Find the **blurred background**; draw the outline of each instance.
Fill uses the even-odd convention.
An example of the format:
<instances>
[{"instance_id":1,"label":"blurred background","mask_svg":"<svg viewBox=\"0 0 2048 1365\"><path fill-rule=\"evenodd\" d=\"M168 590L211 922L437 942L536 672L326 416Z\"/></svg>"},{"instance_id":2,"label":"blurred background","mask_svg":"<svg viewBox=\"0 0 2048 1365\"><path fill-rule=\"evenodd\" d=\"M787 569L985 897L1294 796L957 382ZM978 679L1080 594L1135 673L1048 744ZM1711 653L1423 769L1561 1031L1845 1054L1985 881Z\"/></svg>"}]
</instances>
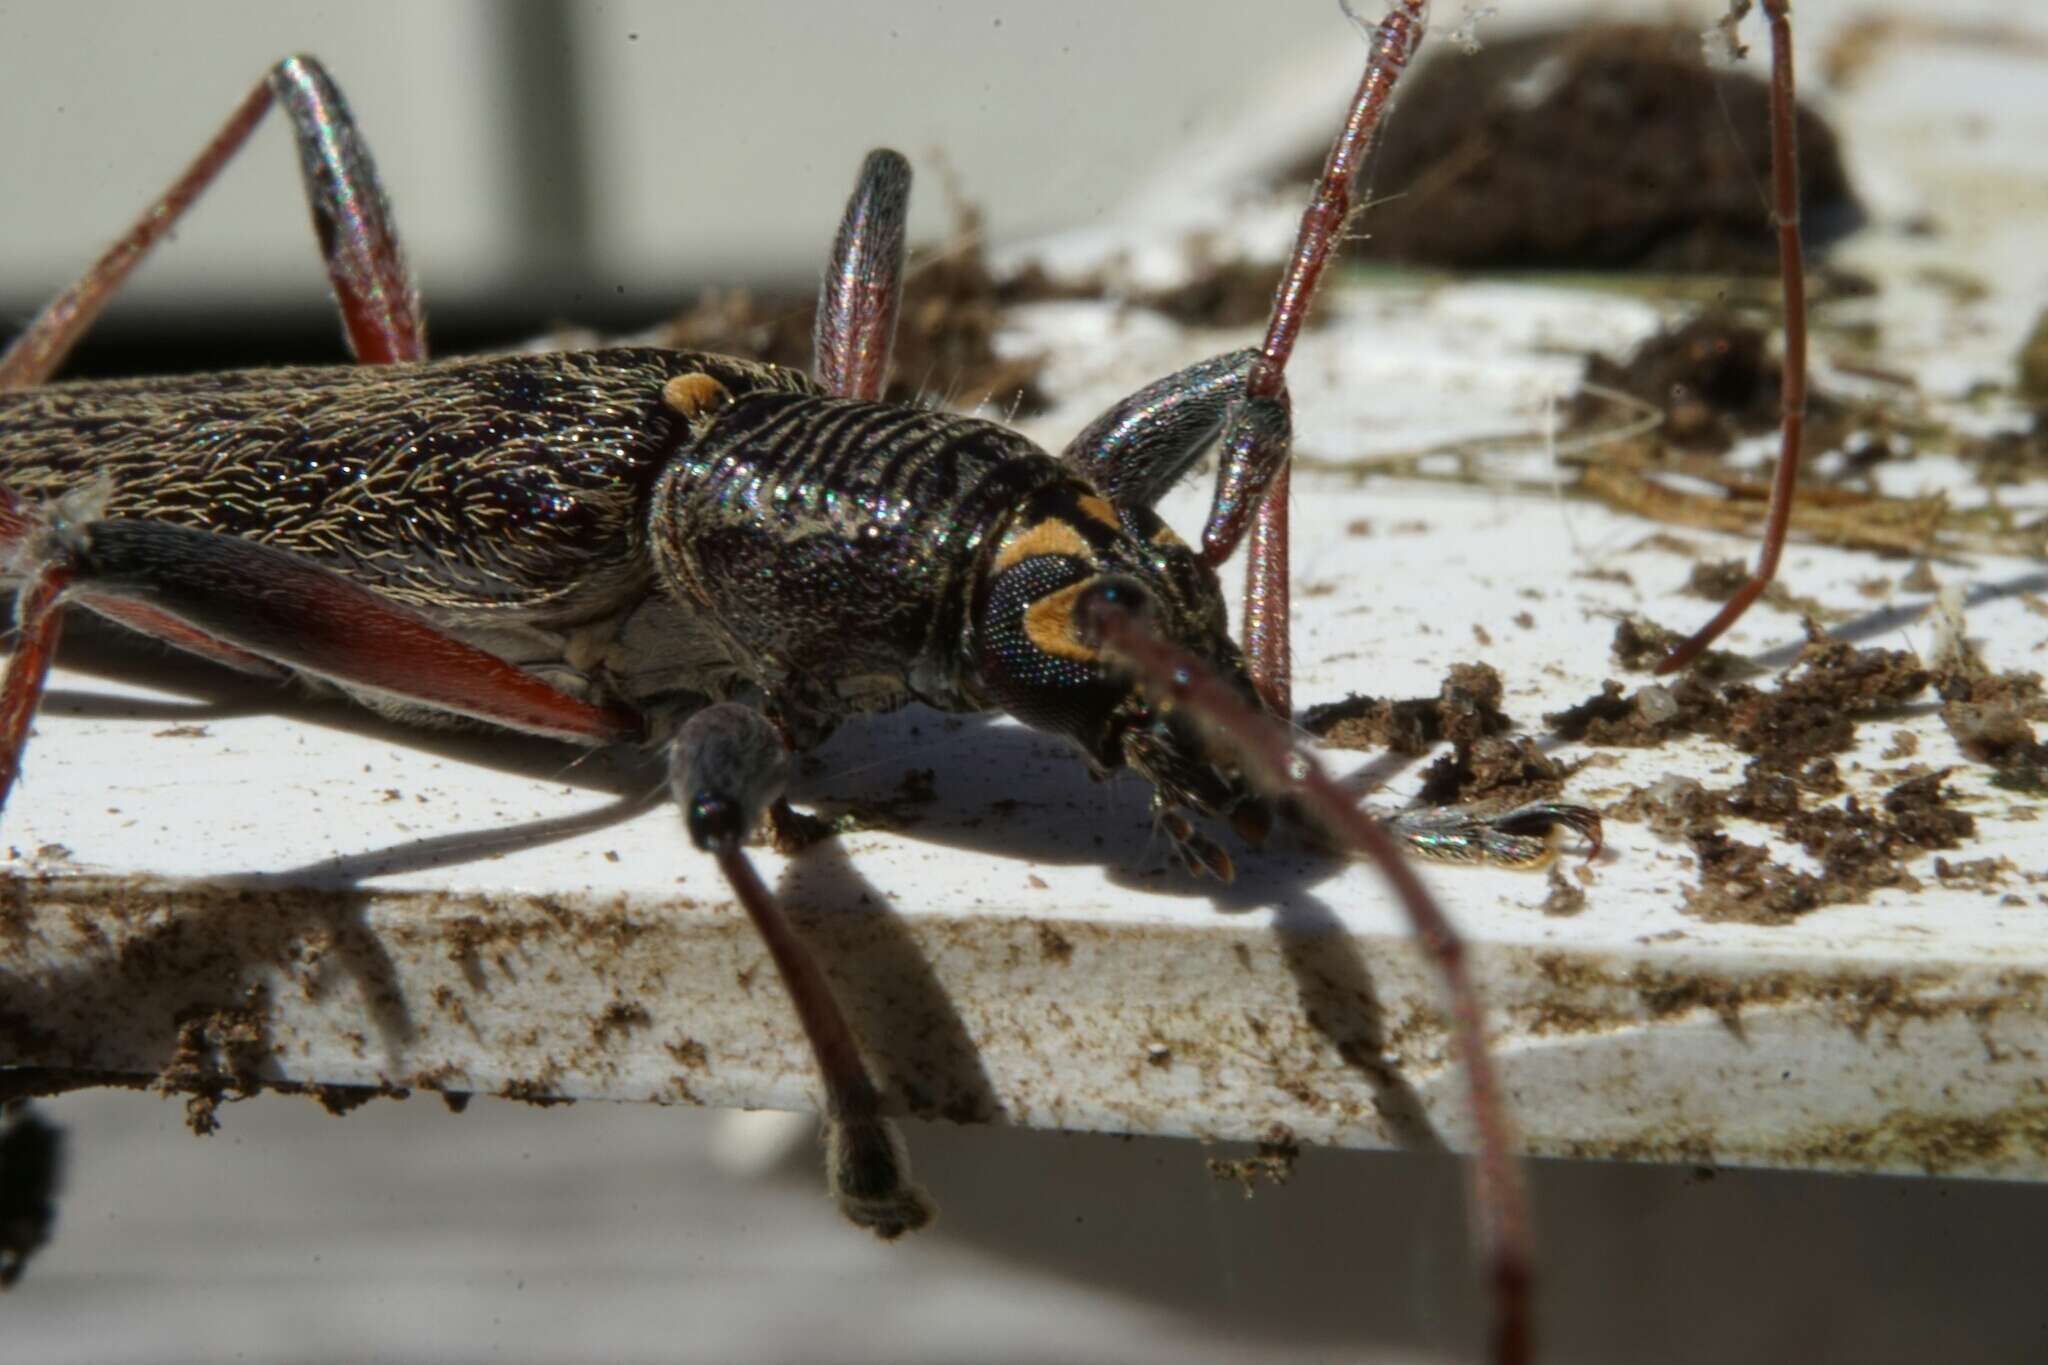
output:
<instances>
[{"instance_id":1,"label":"blurred background","mask_svg":"<svg viewBox=\"0 0 2048 1365\"><path fill-rule=\"evenodd\" d=\"M1478 1326L1456 1169L1433 1155L1308 1152L1292 1185L1245 1196L1202 1170L1215 1151L1184 1143L913 1125L912 1143L946 1216L913 1246L885 1249L836 1225L807 1144L705 1113L593 1105L548 1111L481 1099L459 1119L428 1097L332 1119L305 1101L272 1098L228 1110L221 1136L190 1140L176 1100L99 1093L45 1106L76 1135L58 1240L0 1307L0 1362L238 1360L1404 1361L1471 1358ZM1363 57L1363 38L1332 3L1091 3L724 6L646 3L73 3L1 4L0 331L10 330L88 263L186 161L269 63L296 50L321 55L346 88L384 174L443 353L504 344L565 325L607 332L649 326L711 287L809 291L861 153L893 144L918 166L914 239L947 240L970 204L991 244L1114 227L1203 203L1227 213L1232 184L1320 145ZM2012 1361L2048 1358L2048 1194L2031 1186L1536 1162L1549 1359L1577 1361ZM104 375L341 358L342 351L283 127L273 122L123 296L71 371ZM1829 99L1824 52L1861 22L1920 23L1918 8L1801 3L1810 96ZM1863 146L1861 189L1897 221L1913 198L1883 179L1884 148ZM1608 17L1706 25L1704 8L1653 3L1591 7ZM1980 122L2020 108L2026 86L1984 86ZM1508 1L1502 29L1589 7ZM1968 6L1987 25L2031 6Z\"/></svg>"},{"instance_id":2,"label":"blurred background","mask_svg":"<svg viewBox=\"0 0 2048 1365\"><path fill-rule=\"evenodd\" d=\"M272 61L300 50L320 56L344 88L372 147L425 296L437 348L452 352L529 336L559 321L608 330L647 326L707 286L814 286L858 161L872 146L896 146L917 164L913 239L946 239L970 202L995 242L1108 220L1174 164L1201 163L1279 116L1314 141L1308 106L1328 129L1355 79L1364 39L1331 2L1247 7L1225 0L1148 7L1047 0L1023 7L937 4L735 6L566 0L158 5L84 0L74 5L0 4L0 78L13 134L0 143L0 316L21 321L95 256L187 162ZM137 274L73 372L158 368L195 347L251 365L339 355L286 128L274 115L160 254Z\"/></svg>"}]
</instances>

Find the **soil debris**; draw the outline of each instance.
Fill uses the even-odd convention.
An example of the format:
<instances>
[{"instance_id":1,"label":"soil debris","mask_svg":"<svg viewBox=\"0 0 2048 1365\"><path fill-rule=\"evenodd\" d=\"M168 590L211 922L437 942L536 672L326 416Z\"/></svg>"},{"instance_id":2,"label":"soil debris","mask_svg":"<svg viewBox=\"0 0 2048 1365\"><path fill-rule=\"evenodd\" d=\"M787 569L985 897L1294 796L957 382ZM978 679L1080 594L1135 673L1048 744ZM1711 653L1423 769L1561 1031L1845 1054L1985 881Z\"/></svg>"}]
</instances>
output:
<instances>
[{"instance_id":1,"label":"soil debris","mask_svg":"<svg viewBox=\"0 0 2048 1365\"><path fill-rule=\"evenodd\" d=\"M2022 397L2033 403L2048 404L2048 309L2044 309L2038 316L2017 357L2017 387Z\"/></svg>"},{"instance_id":2,"label":"soil debris","mask_svg":"<svg viewBox=\"0 0 2048 1365\"><path fill-rule=\"evenodd\" d=\"M1575 767L1553 759L1528 738L1508 737L1513 723L1501 708L1505 688L1497 670L1486 664L1457 664L1448 669L1437 698L1395 700L1353 695L1338 702L1311 707L1303 716L1303 726L1329 746L1418 755L1447 740L1453 747L1426 771L1418 799L1424 805L1525 803L1556 796Z\"/></svg>"},{"instance_id":3,"label":"soil debris","mask_svg":"<svg viewBox=\"0 0 2048 1365\"><path fill-rule=\"evenodd\" d=\"M1950 806L1945 770L1908 779L1890 789L1874 811L1850 795L1842 803L1795 812L1781 822L1781 828L1821 865L1819 874L1798 871L1774 859L1766 848L1740 841L1714 828L1693 828L1686 834L1700 860L1701 883L1685 892L1687 911L1706 919L1783 924L1819 906L1860 902L1881 887L1917 888L1921 883L1904 865L1909 858L1930 851L1956 848L1976 830L1973 816ZM1723 808L1735 814L1733 800Z\"/></svg>"},{"instance_id":4,"label":"soil debris","mask_svg":"<svg viewBox=\"0 0 2048 1365\"><path fill-rule=\"evenodd\" d=\"M1651 671L1688 636L1643 618L1631 616L1619 621L1610 648L1618 666L1631 671ZM1686 670L1685 677L1698 676L1710 679L1732 678L1756 672L1756 668L1740 656L1726 651L1709 649Z\"/></svg>"},{"instance_id":5,"label":"soil debris","mask_svg":"<svg viewBox=\"0 0 2048 1365\"><path fill-rule=\"evenodd\" d=\"M1976 481L1987 488L2027 483L2048 476L2048 405L2035 412L2031 426L2020 429L2011 429L1962 440L1956 450L1957 458L1973 467Z\"/></svg>"},{"instance_id":6,"label":"soil debris","mask_svg":"<svg viewBox=\"0 0 2048 1365\"><path fill-rule=\"evenodd\" d=\"M1234 1181L1239 1184L1246 1199L1252 1198L1260 1182L1283 1186L1290 1179L1300 1158L1301 1150L1294 1132L1285 1125L1276 1123L1271 1126L1258 1142L1255 1156L1235 1159L1209 1158L1205 1164L1213 1179Z\"/></svg>"},{"instance_id":7,"label":"soil debris","mask_svg":"<svg viewBox=\"0 0 2048 1365\"><path fill-rule=\"evenodd\" d=\"M2044 696L2041 675L2026 671L1992 673L1971 645L1958 634L1948 642L1934 672L1934 685L1942 700L1941 717L1965 755L1994 769L1994 782L2004 789L2048 796L2048 745L2037 740L2031 721L2048 718L2048 696Z\"/></svg>"},{"instance_id":8,"label":"soil debris","mask_svg":"<svg viewBox=\"0 0 2048 1365\"><path fill-rule=\"evenodd\" d=\"M1705 734L1752 756L1737 784L1717 790L1676 774L1631 793L1602 812L1613 820L1644 822L1662 838L1688 841L1699 858L1700 881L1684 895L1689 912L1709 919L1781 924L1819 906L1860 901L1878 887L1918 885L1906 862L1931 851L1957 848L1976 831L1973 816L1952 806L1946 770L1909 774L1894 784L1873 807L1849 792L1836 756L1853 747L1857 723L1908 703L1936 684L1940 675L1906 651L1866 648L1815 637L1773 688L1742 681L1714 683L1694 673L1630 692L1610 679L1599 694L1545 720L1564 737L1596 745L1653 745L1676 733ZM1734 838L1720 827L1727 819L1745 819L1772 827L1816 860L1818 872L1796 869L1775 859L1769 848ZM1629 645L1658 633L1648 625L1629 631ZM2000 680L2008 690L2024 684Z\"/></svg>"},{"instance_id":9,"label":"soil debris","mask_svg":"<svg viewBox=\"0 0 2048 1365\"><path fill-rule=\"evenodd\" d=\"M1330 747L1392 752L1411 756L1420 755L1445 739L1466 747L1479 738L1503 734L1513 726L1509 717L1499 708L1505 691L1498 671L1486 664L1457 664L1449 668L1437 697L1405 700L1385 699L1353 694L1340 701L1310 707L1302 717L1303 726Z\"/></svg>"},{"instance_id":10,"label":"soil debris","mask_svg":"<svg viewBox=\"0 0 2048 1365\"><path fill-rule=\"evenodd\" d=\"M1520 805L1557 796L1576 766L1554 760L1527 737L1487 736L1455 743L1453 750L1437 759L1426 772L1417 798L1424 805Z\"/></svg>"},{"instance_id":11,"label":"soil debris","mask_svg":"<svg viewBox=\"0 0 2048 1365\"><path fill-rule=\"evenodd\" d=\"M262 1089L261 1070L272 1052L263 1026L269 1011L260 991L253 991L247 1005L195 1012L180 1020L177 1049L170 1063L160 1072L153 1087L162 1093L187 1092L187 1123L194 1135L207 1136L219 1131L219 1108L234 1092L243 1099Z\"/></svg>"},{"instance_id":12,"label":"soil debris","mask_svg":"<svg viewBox=\"0 0 2048 1365\"><path fill-rule=\"evenodd\" d=\"M1817 877L1787 867L1771 858L1767 848L1735 840L1717 830L1691 835L1691 843L1699 860L1700 884L1684 892L1686 910L1706 920L1764 923L1786 923L1824 903L1824 887Z\"/></svg>"},{"instance_id":13,"label":"soil debris","mask_svg":"<svg viewBox=\"0 0 2048 1365\"><path fill-rule=\"evenodd\" d=\"M1767 354L1765 332L1718 310L1708 310L1675 329L1662 330L1643 341L1625 362L1596 353L1588 356L1583 383L1628 394L1663 415L1658 434L1668 443L1684 449L1723 453L1742 437L1774 430L1779 424L1782 366ZM1568 410L1569 425L1580 430L1611 420L1611 400L1581 388Z\"/></svg>"},{"instance_id":14,"label":"soil debris","mask_svg":"<svg viewBox=\"0 0 2048 1365\"><path fill-rule=\"evenodd\" d=\"M1540 908L1544 915L1550 917L1569 917L1581 913L1585 908L1587 897L1583 887L1565 874L1560 866L1553 863L1548 872L1549 890Z\"/></svg>"},{"instance_id":15,"label":"soil debris","mask_svg":"<svg viewBox=\"0 0 2048 1365\"><path fill-rule=\"evenodd\" d=\"M1220 260L1205 260L1198 244L1196 266L1189 280L1171 287L1137 293L1129 302L1158 311L1185 326L1220 328L1245 327L1266 322L1284 263L1276 261L1254 261L1239 257ZM1311 310L1308 323L1311 329L1329 325L1328 310Z\"/></svg>"},{"instance_id":16,"label":"soil debris","mask_svg":"<svg viewBox=\"0 0 2048 1365\"><path fill-rule=\"evenodd\" d=\"M1788 772L1851 746L1855 719L1902 705L1927 689L1934 675L1909 653L1812 638L1776 688L1768 691L1744 682L1711 682L1714 658L1666 683L1649 683L1629 694L1622 683L1606 679L1599 694L1543 718L1561 737L1597 745L1644 748L1679 734L1704 734L1756 755L1765 768ZM1675 635L1652 623L1627 620L1616 629L1615 653L1625 666L1662 659Z\"/></svg>"}]
</instances>

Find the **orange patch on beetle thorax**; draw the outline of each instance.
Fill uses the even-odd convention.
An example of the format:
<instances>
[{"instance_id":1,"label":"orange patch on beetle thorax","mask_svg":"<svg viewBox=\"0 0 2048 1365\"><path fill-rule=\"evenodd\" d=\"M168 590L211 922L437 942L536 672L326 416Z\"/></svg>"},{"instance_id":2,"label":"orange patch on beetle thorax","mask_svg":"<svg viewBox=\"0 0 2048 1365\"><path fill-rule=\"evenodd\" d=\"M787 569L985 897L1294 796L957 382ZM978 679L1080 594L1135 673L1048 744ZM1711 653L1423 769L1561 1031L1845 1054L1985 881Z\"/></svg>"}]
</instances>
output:
<instances>
[{"instance_id":1,"label":"orange patch on beetle thorax","mask_svg":"<svg viewBox=\"0 0 2048 1365\"><path fill-rule=\"evenodd\" d=\"M661 395L664 404L694 424L716 412L731 402L731 394L719 381L708 374L698 371L673 376L664 384Z\"/></svg>"},{"instance_id":2,"label":"orange patch on beetle thorax","mask_svg":"<svg viewBox=\"0 0 2048 1365\"><path fill-rule=\"evenodd\" d=\"M1044 555L1067 556L1086 560L1092 556L1088 543L1071 524L1061 519L1048 517L1007 538L994 563L994 570L999 573L1028 558Z\"/></svg>"},{"instance_id":3,"label":"orange patch on beetle thorax","mask_svg":"<svg viewBox=\"0 0 2048 1365\"><path fill-rule=\"evenodd\" d=\"M1027 638L1043 653L1084 663L1096 663L1100 658L1099 651L1083 643L1075 633L1074 601L1094 579L1089 579L1058 590L1036 600L1024 613L1023 626Z\"/></svg>"},{"instance_id":4,"label":"orange patch on beetle thorax","mask_svg":"<svg viewBox=\"0 0 2048 1365\"><path fill-rule=\"evenodd\" d=\"M1101 523L1113 531L1121 531L1123 528L1121 519L1115 508L1105 499L1096 495L1083 495L1076 500L1076 504L1081 512L1092 519Z\"/></svg>"}]
</instances>

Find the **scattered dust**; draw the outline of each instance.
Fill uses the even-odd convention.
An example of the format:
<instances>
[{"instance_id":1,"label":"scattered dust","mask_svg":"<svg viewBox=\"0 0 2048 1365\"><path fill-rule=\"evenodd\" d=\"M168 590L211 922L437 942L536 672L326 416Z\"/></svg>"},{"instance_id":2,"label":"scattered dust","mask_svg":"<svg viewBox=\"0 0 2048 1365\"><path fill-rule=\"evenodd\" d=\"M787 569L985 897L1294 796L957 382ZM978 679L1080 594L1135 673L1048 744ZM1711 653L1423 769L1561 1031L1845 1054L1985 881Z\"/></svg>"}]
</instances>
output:
<instances>
[{"instance_id":1,"label":"scattered dust","mask_svg":"<svg viewBox=\"0 0 2048 1365\"><path fill-rule=\"evenodd\" d=\"M1558 864L1552 863L1548 873L1549 890L1540 908L1543 914L1549 917L1570 917L1582 912L1586 905L1586 893L1583 887L1566 875Z\"/></svg>"},{"instance_id":2,"label":"scattered dust","mask_svg":"<svg viewBox=\"0 0 2048 1365\"><path fill-rule=\"evenodd\" d=\"M1208 1158L1206 1165L1211 1178L1238 1182L1246 1199L1252 1198L1261 1181L1277 1186L1286 1184L1291 1178L1302 1152L1293 1131L1284 1124L1274 1123L1258 1141L1256 1155L1236 1159Z\"/></svg>"}]
</instances>

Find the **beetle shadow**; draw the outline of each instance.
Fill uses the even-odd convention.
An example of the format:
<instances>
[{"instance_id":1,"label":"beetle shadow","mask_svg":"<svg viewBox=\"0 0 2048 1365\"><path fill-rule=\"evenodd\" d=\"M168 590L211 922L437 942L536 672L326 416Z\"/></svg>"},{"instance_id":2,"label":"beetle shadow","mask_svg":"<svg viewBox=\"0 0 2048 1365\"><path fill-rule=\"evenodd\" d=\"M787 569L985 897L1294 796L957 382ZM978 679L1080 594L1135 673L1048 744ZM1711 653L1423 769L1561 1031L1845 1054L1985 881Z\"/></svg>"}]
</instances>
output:
<instances>
[{"instance_id":1,"label":"beetle shadow","mask_svg":"<svg viewBox=\"0 0 2048 1365\"><path fill-rule=\"evenodd\" d=\"M803 925L804 937L830 972L834 966L886 984L886 991L835 991L884 1093L899 1099L902 1110L923 1119L942 1118L958 1123L986 1123L1000 1118L1003 1108L967 1027L929 961L891 905L891 898L863 876L840 841L825 839L791 862L777 885L777 900Z\"/></svg>"},{"instance_id":2,"label":"beetle shadow","mask_svg":"<svg viewBox=\"0 0 2048 1365\"><path fill-rule=\"evenodd\" d=\"M1207 913L1239 914L1270 909L1275 941L1294 980L1301 1013L1368 1087L1374 1108L1396 1141L1419 1151L1446 1147L1413 1086L1384 1060L1391 1052L1389 1012L1360 949L1333 908L1311 888L1344 872L1344 860L1315 853L1276 851L1237 858L1238 876L1228 885L1196 880L1179 866L1167 842L1153 832L1149 786L1137 779L1094 784L1077 781L1083 770L1063 745L1003 719L946 717L934 728L930 713L908 713L863 727L869 733L827 746L832 766L819 784L841 801L864 781L874 797L885 797L907 753L930 765L931 779L912 784L926 796L903 835L921 844L948 847L1016 867L1019 882L1032 864L1107 866L1110 883L1133 896L1163 896L1179 904L1207 901Z\"/></svg>"},{"instance_id":3,"label":"beetle shadow","mask_svg":"<svg viewBox=\"0 0 2048 1365\"><path fill-rule=\"evenodd\" d=\"M1828 627L1823 634L1827 640L1857 643L1895 634L1934 615L1938 600L1931 597L1914 603L1887 603L1849 620ZM1997 582L1971 581L1965 586L1963 610L2010 598L2048 592L2048 572L2030 571ZM1750 663L1762 669L1781 669L1797 661L1810 642L1802 635L1799 639L1772 646L1747 656Z\"/></svg>"}]
</instances>

